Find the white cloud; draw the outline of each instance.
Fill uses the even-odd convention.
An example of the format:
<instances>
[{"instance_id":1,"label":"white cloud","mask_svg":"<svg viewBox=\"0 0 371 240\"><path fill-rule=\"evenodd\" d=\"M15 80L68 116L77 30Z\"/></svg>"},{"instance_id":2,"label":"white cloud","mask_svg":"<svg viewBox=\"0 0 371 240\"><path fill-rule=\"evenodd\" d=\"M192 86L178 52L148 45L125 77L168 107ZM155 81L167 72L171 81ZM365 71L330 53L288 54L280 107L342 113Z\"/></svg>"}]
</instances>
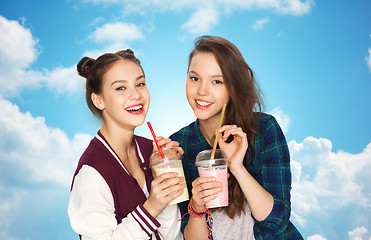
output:
<instances>
[{"instance_id":1,"label":"white cloud","mask_svg":"<svg viewBox=\"0 0 371 240\"><path fill-rule=\"evenodd\" d=\"M252 11L257 9L262 10L271 10L280 14L295 15L302 15L309 14L314 5L314 0L232 0L228 1L218 0L209 0L200 2L196 0L181 0L177 1L167 0L150 0L146 1L126 0L82 0L86 3L90 3L108 5L122 5L124 9L125 14L134 13L144 15L157 12L172 11L178 12L187 9L191 9L194 13L182 26L182 28L188 30L190 33L197 34L208 32L219 22L219 19L222 14L231 14L235 10L243 10Z\"/></svg>"},{"instance_id":2,"label":"white cloud","mask_svg":"<svg viewBox=\"0 0 371 240\"><path fill-rule=\"evenodd\" d=\"M366 236L368 232L368 230L363 226L361 227L359 227L348 233L349 237L350 240L362 240L367 239Z\"/></svg>"},{"instance_id":3,"label":"white cloud","mask_svg":"<svg viewBox=\"0 0 371 240\"><path fill-rule=\"evenodd\" d=\"M263 29L264 25L268 23L269 23L270 19L269 21L269 18L265 18L257 20L253 26L252 25L253 30L257 30L255 31Z\"/></svg>"},{"instance_id":4,"label":"white cloud","mask_svg":"<svg viewBox=\"0 0 371 240\"><path fill-rule=\"evenodd\" d=\"M200 9L209 6L214 6L221 10L226 10L230 11L236 9L244 10L263 9L273 10L283 14L298 15L308 14L315 4L313 0L239 0L232 0L228 1L218 0L209 0L201 2L196 0L180 0L176 1L166 0L150 0L146 1L126 0L82 0L86 3L102 4L106 5L121 4L127 9L135 9L135 12L151 10L154 11L177 10L188 8Z\"/></svg>"},{"instance_id":5,"label":"white cloud","mask_svg":"<svg viewBox=\"0 0 371 240\"><path fill-rule=\"evenodd\" d=\"M31 73L29 78L25 73L26 69L34 62L37 57L38 53L36 46L38 42L38 39L34 38L30 30L25 28L16 21L10 21L0 15L0 93L8 93L10 94L16 92L22 85L38 85L37 78L39 74Z\"/></svg>"},{"instance_id":6,"label":"white cloud","mask_svg":"<svg viewBox=\"0 0 371 240\"><path fill-rule=\"evenodd\" d=\"M75 135L74 139L70 140L62 130L46 126L44 117L33 117L28 113L22 113L17 106L6 100L0 98L0 108L3 112L0 116L0 138L4 140L0 142L0 159L2 183L12 184L16 182L19 186L26 185L37 185L45 183L51 183L65 187L69 186L75 165L83 149L82 146L87 146L87 142L92 137L83 134Z\"/></svg>"},{"instance_id":7,"label":"white cloud","mask_svg":"<svg viewBox=\"0 0 371 240\"><path fill-rule=\"evenodd\" d=\"M275 117L281 128L284 133L287 133L288 131L291 120L289 116L286 114L284 114L280 107L277 107L275 108L269 112L269 113Z\"/></svg>"},{"instance_id":8,"label":"white cloud","mask_svg":"<svg viewBox=\"0 0 371 240\"><path fill-rule=\"evenodd\" d=\"M7 68L25 68L29 66L37 57L38 53L37 49L35 48L38 42L38 39L34 38L30 30L25 28L16 21L10 21L0 15L0 57L1 55L0 61L1 65Z\"/></svg>"},{"instance_id":9,"label":"white cloud","mask_svg":"<svg viewBox=\"0 0 371 240\"><path fill-rule=\"evenodd\" d=\"M6 219L6 221L0 221L0 239L16 240L19 235L14 233L15 230L14 223L22 219L27 221L33 218L23 216L25 210L40 217L45 213L56 207L60 209L59 205L65 207L66 200L57 198L60 196L67 196L71 182L73 174L80 156L92 137L85 134L76 134L73 139L69 139L64 132L57 128L53 128L46 126L44 117L34 117L28 112L22 113L17 106L0 97L0 108L2 112L0 116L0 156L0 215L2 219Z\"/></svg>"},{"instance_id":10,"label":"white cloud","mask_svg":"<svg viewBox=\"0 0 371 240\"><path fill-rule=\"evenodd\" d=\"M273 6L277 6L275 9L280 13L284 14L293 15L302 15L307 14L310 12L314 5L314 0L307 0L303 1L299 0L279 0L275 1L268 1L271 2L275 2Z\"/></svg>"},{"instance_id":11,"label":"white cloud","mask_svg":"<svg viewBox=\"0 0 371 240\"><path fill-rule=\"evenodd\" d=\"M108 23L97 29L90 36L95 42L100 43L114 42L138 40L138 39L142 39L144 38L142 33L140 29L134 24L127 23L123 22L117 22L113 23Z\"/></svg>"},{"instance_id":12,"label":"white cloud","mask_svg":"<svg viewBox=\"0 0 371 240\"><path fill-rule=\"evenodd\" d=\"M46 69L43 70L41 79L47 84L48 88L55 91L59 93L75 93L77 92L82 93L85 89L85 79L77 75L76 64L68 68L62 67L58 67L50 71Z\"/></svg>"},{"instance_id":13,"label":"white cloud","mask_svg":"<svg viewBox=\"0 0 371 240\"><path fill-rule=\"evenodd\" d=\"M368 51L368 56L366 56L365 60L369 69L370 73L371 71L371 48L369 48Z\"/></svg>"},{"instance_id":14,"label":"white cloud","mask_svg":"<svg viewBox=\"0 0 371 240\"><path fill-rule=\"evenodd\" d=\"M201 8L203 9L198 9L191 17L189 20L182 25L182 28L187 30L189 32L196 35L199 34L207 34L213 26L214 27L219 21L219 12L212 8Z\"/></svg>"},{"instance_id":15,"label":"white cloud","mask_svg":"<svg viewBox=\"0 0 371 240\"><path fill-rule=\"evenodd\" d=\"M75 65L69 68L59 67L51 70L45 69L38 71L30 69L31 64L37 59L38 54L37 46L38 40L34 37L32 35L31 31L21 25L16 21L12 21L0 16L0 94L6 97L15 95L25 88L37 88L44 85L58 92L78 92L84 90L84 83L77 75Z\"/></svg>"},{"instance_id":16,"label":"white cloud","mask_svg":"<svg viewBox=\"0 0 371 240\"><path fill-rule=\"evenodd\" d=\"M310 236L306 239L309 240L328 240L320 235L316 234L311 236Z\"/></svg>"},{"instance_id":17,"label":"white cloud","mask_svg":"<svg viewBox=\"0 0 371 240\"><path fill-rule=\"evenodd\" d=\"M360 209L367 214L371 211L370 191L371 186L367 176L371 176L371 142L361 153L353 154L342 151L332 152L332 143L328 139L308 137L301 143L294 141L289 142L289 146L292 160L293 178L293 189L292 193L293 215L294 219L303 226L307 223L308 216L325 212L332 212L352 206Z\"/></svg>"},{"instance_id":18,"label":"white cloud","mask_svg":"<svg viewBox=\"0 0 371 240\"><path fill-rule=\"evenodd\" d=\"M94 58L96 58L104 53L111 52L115 52L119 50L130 48L129 43L131 41L140 40L145 38L140 28L133 24L122 22L116 22L114 23L108 23L98 28L91 34L90 34L89 38L95 42L104 44L103 48L93 50L89 50L84 53L84 56L88 56ZM139 55L136 53L137 57Z\"/></svg>"},{"instance_id":19,"label":"white cloud","mask_svg":"<svg viewBox=\"0 0 371 240\"><path fill-rule=\"evenodd\" d=\"M43 69L39 71L30 69L31 64L37 59L38 53L37 46L38 40L32 34L30 30L24 27L16 21L12 21L0 16L0 95L7 97L16 95L26 88L37 88L44 86L59 93L80 93L84 91L85 80L78 76L75 65L68 67L60 66L53 69ZM108 23L96 29L89 37L92 41L105 45L100 49L87 51L83 55L95 58L106 52L115 52L119 50L128 48L128 42L136 40L143 39L144 37L140 29L136 25L120 22Z\"/></svg>"}]
</instances>

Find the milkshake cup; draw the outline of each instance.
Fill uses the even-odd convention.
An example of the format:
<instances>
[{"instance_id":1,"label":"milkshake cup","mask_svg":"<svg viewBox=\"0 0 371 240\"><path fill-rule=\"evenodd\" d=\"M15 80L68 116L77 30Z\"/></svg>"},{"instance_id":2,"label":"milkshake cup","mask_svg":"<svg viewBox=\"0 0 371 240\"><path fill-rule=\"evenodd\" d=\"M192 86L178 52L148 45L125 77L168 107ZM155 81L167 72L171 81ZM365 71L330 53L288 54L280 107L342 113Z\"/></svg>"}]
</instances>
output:
<instances>
[{"instance_id":1,"label":"milkshake cup","mask_svg":"<svg viewBox=\"0 0 371 240\"><path fill-rule=\"evenodd\" d=\"M213 159L211 159L212 151L211 149L209 150L205 150L201 152L197 155L195 164L198 170L200 177L215 177L217 182L218 181L222 183L222 192L220 192L216 198L206 203L206 208L212 208L228 206L228 179L227 174L228 174L226 162L226 158L223 152L219 149L215 149L215 154Z\"/></svg>"},{"instance_id":2,"label":"milkshake cup","mask_svg":"<svg viewBox=\"0 0 371 240\"><path fill-rule=\"evenodd\" d=\"M182 160L181 161L182 155L175 149L177 148L170 147L168 148L162 148L162 153L164 154L165 158L162 157L160 151L154 151L151 156L150 159L150 166L154 173L156 177L166 172L176 172L178 173L178 177L184 177L184 173L183 169ZM187 187L185 187L183 192L182 195L171 201L170 201L168 205L171 205L179 203L190 199L189 198Z\"/></svg>"}]
</instances>

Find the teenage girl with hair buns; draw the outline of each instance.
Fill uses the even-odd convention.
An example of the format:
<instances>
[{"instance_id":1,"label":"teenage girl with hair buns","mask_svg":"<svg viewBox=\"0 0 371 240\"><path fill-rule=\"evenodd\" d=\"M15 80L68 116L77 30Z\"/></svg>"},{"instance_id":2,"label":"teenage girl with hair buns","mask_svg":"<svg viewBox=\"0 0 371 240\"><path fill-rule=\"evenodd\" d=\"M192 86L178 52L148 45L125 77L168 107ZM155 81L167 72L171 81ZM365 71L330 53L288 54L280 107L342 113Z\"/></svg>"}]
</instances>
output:
<instances>
[{"instance_id":1,"label":"teenage girl with hair buns","mask_svg":"<svg viewBox=\"0 0 371 240\"><path fill-rule=\"evenodd\" d=\"M81 157L74 175L71 190L68 211L72 228L78 233L83 240L158 239L183 239L180 230L180 213L177 205L167 206L169 202L182 194L185 187L184 178L178 177L176 173L165 173L153 179L149 163L149 158L153 150L153 145L151 140L134 135L135 128L143 124L147 113L150 101L150 95L146 85L144 72L139 61L130 49L121 52L104 54L95 60L84 56L77 65L78 74L86 79L86 101L92 113L102 119L102 126ZM169 146L177 147L179 152L183 152L178 143L159 137L159 143L162 147Z\"/></svg>"}]
</instances>

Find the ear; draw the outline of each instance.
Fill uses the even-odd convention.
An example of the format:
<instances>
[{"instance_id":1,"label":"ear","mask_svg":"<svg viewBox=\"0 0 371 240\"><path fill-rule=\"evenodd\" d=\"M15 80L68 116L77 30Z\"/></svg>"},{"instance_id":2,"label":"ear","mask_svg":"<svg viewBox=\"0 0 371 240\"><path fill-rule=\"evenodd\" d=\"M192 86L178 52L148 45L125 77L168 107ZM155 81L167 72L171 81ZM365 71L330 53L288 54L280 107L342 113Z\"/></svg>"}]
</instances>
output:
<instances>
[{"instance_id":1,"label":"ear","mask_svg":"<svg viewBox=\"0 0 371 240\"><path fill-rule=\"evenodd\" d=\"M101 110L103 110L105 108L104 101L101 95L95 94L97 93L92 93L91 95L91 99L93 103L95 106L96 107Z\"/></svg>"}]
</instances>

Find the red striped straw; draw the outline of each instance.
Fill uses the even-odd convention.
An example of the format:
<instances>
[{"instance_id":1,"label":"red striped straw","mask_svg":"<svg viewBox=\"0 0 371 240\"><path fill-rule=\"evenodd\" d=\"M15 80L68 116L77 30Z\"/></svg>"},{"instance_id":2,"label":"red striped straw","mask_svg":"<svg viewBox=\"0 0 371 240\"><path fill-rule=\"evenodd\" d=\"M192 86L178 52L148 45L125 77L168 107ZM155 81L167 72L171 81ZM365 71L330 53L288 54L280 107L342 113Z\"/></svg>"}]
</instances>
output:
<instances>
[{"instance_id":1,"label":"red striped straw","mask_svg":"<svg viewBox=\"0 0 371 240\"><path fill-rule=\"evenodd\" d=\"M161 156L164 160L166 159L164 154L161 148L158 144L158 142L156 138L156 136L150 122L148 120L147 124L149 128L154 139L156 145L161 155Z\"/></svg>"}]
</instances>

